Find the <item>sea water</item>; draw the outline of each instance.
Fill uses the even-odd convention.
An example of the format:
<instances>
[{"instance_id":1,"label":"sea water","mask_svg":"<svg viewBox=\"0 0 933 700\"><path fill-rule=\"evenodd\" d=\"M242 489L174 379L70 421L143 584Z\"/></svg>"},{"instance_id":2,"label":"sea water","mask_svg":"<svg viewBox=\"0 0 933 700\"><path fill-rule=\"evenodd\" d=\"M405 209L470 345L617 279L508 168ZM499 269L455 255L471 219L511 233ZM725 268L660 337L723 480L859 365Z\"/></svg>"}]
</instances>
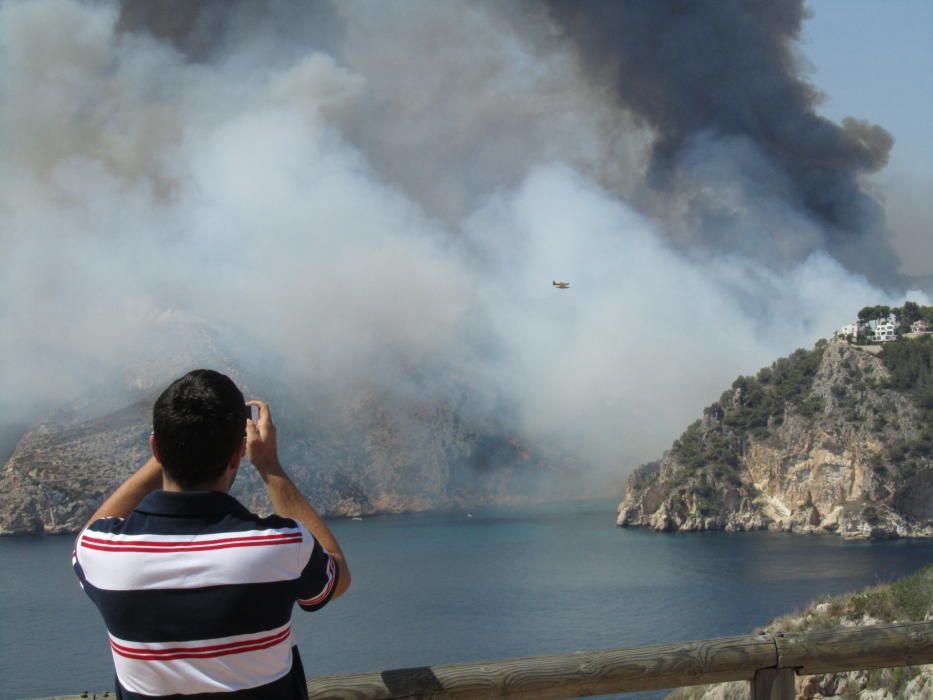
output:
<instances>
[{"instance_id":1,"label":"sea water","mask_svg":"<svg viewBox=\"0 0 933 700\"><path fill-rule=\"evenodd\" d=\"M353 574L353 586L346 596L313 615L295 611L294 626L308 675L379 671L394 668L638 646L750 633L775 616L791 612L824 595L838 594L912 573L933 559L933 542L903 540L884 542L847 542L838 537L773 533L720 533L666 534L615 528L613 502L480 509L472 512L381 517L330 522L345 552ZM81 591L70 569L71 537L0 538L0 698L18 698L113 689L112 670L105 630L93 605Z\"/></svg>"}]
</instances>

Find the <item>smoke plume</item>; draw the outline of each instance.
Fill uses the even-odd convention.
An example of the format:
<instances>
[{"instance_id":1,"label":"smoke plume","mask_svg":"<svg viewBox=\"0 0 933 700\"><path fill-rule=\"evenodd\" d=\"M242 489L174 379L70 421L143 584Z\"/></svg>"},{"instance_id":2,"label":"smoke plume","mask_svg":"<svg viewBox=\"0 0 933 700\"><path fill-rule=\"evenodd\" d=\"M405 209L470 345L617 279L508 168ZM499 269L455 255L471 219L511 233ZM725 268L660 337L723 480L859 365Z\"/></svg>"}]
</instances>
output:
<instances>
[{"instance_id":1,"label":"smoke plume","mask_svg":"<svg viewBox=\"0 0 933 700\"><path fill-rule=\"evenodd\" d=\"M654 456L734 378L833 331L864 304L900 302L859 274L871 258L883 272L892 268L880 210L859 187L858 175L881 167L891 140L881 129L854 122L839 127L813 115L814 92L794 76L791 48L803 16L799 3L610 3L585 16L574 5L449 3L103 2L9 0L0 4L0 286L4 370L0 379L0 424L7 425L100 388L148 389L194 364L223 361L273 373L326 413L326 398L372 389L429 402L459 401L463 412L494 417L504 434L610 475ZM570 290L553 289L554 279L567 279Z\"/></svg>"},{"instance_id":2,"label":"smoke plume","mask_svg":"<svg viewBox=\"0 0 933 700\"><path fill-rule=\"evenodd\" d=\"M734 0L712 3L688 0L577 3L565 0L548 0L550 8L585 59L589 70L614 86L621 104L650 126L655 134L647 183L666 194L679 189L688 202L697 235L719 244L723 230L736 227L730 216L729 188L740 187L744 202L753 205L762 193L766 210L747 222L763 232L741 231L727 243L741 245L741 238L751 238L752 247L793 259L823 248L851 269L892 283L898 264L885 237L882 207L863 189L858 177L884 167L894 140L882 127L848 117L840 126L815 114L819 93L800 77L794 50L806 13L803 1ZM798 220L770 225L774 207L780 203L805 216L815 227ZM724 158L729 169L727 178L716 177L711 163ZM803 238L795 230L808 237L789 246L788 239Z\"/></svg>"}]
</instances>

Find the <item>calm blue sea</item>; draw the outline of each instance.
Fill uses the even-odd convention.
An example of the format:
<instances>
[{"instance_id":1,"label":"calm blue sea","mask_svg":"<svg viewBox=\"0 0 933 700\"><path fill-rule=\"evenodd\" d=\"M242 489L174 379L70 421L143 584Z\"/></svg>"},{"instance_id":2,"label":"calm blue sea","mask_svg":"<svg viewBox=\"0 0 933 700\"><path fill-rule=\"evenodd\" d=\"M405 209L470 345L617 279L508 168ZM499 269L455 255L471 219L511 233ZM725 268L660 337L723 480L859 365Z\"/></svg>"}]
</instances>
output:
<instances>
[{"instance_id":1,"label":"calm blue sea","mask_svg":"<svg viewBox=\"0 0 933 700\"><path fill-rule=\"evenodd\" d=\"M660 534L614 527L614 502L488 509L466 513L383 517L331 523L350 561L354 583L350 593L317 614L296 613L295 625L308 674L317 675L653 644L750 632L773 617L799 608L820 596L844 592L911 573L933 560L933 541L849 542L834 537L775 534ZM71 537L0 538L0 698L18 698L112 689L112 672L104 628L70 571Z\"/></svg>"}]
</instances>

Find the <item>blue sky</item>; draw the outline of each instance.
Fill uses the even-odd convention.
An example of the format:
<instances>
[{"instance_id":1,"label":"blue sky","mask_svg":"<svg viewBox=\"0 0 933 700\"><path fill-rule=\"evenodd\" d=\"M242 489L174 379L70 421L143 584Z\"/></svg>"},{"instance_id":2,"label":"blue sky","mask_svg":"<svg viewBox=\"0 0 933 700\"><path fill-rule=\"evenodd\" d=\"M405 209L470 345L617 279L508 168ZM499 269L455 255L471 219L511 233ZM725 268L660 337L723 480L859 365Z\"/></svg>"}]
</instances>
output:
<instances>
[{"instance_id":1,"label":"blue sky","mask_svg":"<svg viewBox=\"0 0 933 700\"><path fill-rule=\"evenodd\" d=\"M881 125L894 135L895 141L889 165L874 181L886 199L893 244L903 261L901 271L913 275L933 275L933 0L808 0L813 15L805 24L800 48L812 83L825 93L825 100L819 111L836 122L847 116L865 119Z\"/></svg>"},{"instance_id":2,"label":"blue sky","mask_svg":"<svg viewBox=\"0 0 933 700\"><path fill-rule=\"evenodd\" d=\"M896 138L891 166L930 173L933 166L933 39L933 3L929 0L809 0L813 15L805 24L802 46L803 53L812 63L811 81L827 94L822 112L836 120L848 115L866 119L885 126Z\"/></svg>"}]
</instances>

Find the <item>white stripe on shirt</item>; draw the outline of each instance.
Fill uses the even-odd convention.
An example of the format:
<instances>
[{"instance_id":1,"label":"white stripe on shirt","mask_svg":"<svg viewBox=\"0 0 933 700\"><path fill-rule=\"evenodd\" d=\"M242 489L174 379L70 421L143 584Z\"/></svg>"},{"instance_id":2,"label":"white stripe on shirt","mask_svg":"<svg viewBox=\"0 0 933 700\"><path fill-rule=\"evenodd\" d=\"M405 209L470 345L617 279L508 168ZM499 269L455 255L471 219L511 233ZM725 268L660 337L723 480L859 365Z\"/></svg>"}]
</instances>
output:
<instances>
[{"instance_id":1,"label":"white stripe on shirt","mask_svg":"<svg viewBox=\"0 0 933 700\"><path fill-rule=\"evenodd\" d=\"M78 558L87 581L96 587L108 590L136 590L203 587L230 584L261 583L296 579L306 561L314 540L303 528L281 528L206 535L117 535L86 530L81 534L78 544Z\"/></svg>"},{"instance_id":2,"label":"white stripe on shirt","mask_svg":"<svg viewBox=\"0 0 933 700\"><path fill-rule=\"evenodd\" d=\"M126 690L146 695L168 695L235 691L264 685L275 681L287 674L291 667L291 648L293 644L290 623L259 633L194 641L155 643L132 642L109 635L115 667L120 683Z\"/></svg>"}]
</instances>

